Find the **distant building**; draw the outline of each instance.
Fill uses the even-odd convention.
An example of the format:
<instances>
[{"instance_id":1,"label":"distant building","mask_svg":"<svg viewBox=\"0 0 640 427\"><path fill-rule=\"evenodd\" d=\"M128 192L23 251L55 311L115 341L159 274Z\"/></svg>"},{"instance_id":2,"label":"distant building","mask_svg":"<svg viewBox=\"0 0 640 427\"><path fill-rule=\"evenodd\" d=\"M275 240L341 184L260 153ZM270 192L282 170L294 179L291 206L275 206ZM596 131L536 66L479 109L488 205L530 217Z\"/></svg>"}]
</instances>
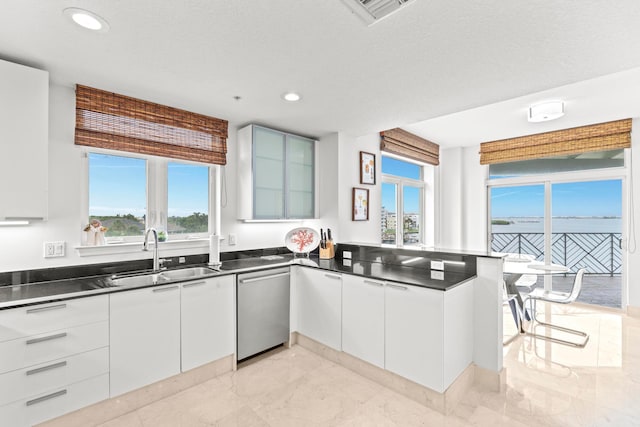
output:
<instances>
[{"instance_id":1,"label":"distant building","mask_svg":"<svg viewBox=\"0 0 640 427\"><path fill-rule=\"evenodd\" d=\"M386 228L389 229L395 230L397 225L397 220L396 213L390 212L386 214Z\"/></svg>"}]
</instances>

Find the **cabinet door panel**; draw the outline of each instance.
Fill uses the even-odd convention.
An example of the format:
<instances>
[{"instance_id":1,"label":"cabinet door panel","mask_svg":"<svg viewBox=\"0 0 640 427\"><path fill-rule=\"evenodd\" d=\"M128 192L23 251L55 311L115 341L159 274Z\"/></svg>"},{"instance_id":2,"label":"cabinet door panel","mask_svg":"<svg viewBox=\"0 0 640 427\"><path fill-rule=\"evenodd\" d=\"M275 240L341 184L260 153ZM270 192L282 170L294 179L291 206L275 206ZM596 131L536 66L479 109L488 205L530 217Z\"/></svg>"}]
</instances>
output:
<instances>
[{"instance_id":1,"label":"cabinet door panel","mask_svg":"<svg viewBox=\"0 0 640 427\"><path fill-rule=\"evenodd\" d=\"M443 392L443 292L412 286L388 284L385 289L385 310L386 314L385 331L385 368L395 373L439 392Z\"/></svg>"},{"instance_id":2,"label":"cabinet door panel","mask_svg":"<svg viewBox=\"0 0 640 427\"><path fill-rule=\"evenodd\" d=\"M49 93L48 72L0 60L0 142L3 151L0 162L0 217L46 218L47 214L48 128L48 103Z\"/></svg>"},{"instance_id":3,"label":"cabinet door panel","mask_svg":"<svg viewBox=\"0 0 640 427\"><path fill-rule=\"evenodd\" d=\"M49 303L9 309L0 311L0 342L75 326L85 325L91 323L108 320L109 310L108 311L109 302L107 294L99 296Z\"/></svg>"},{"instance_id":4,"label":"cabinet door panel","mask_svg":"<svg viewBox=\"0 0 640 427\"><path fill-rule=\"evenodd\" d=\"M110 295L110 351L111 373L111 396L115 396L176 374L180 372L180 289L178 285L162 286L118 293Z\"/></svg>"},{"instance_id":5,"label":"cabinet door panel","mask_svg":"<svg viewBox=\"0 0 640 427\"><path fill-rule=\"evenodd\" d=\"M383 281L371 280L349 275L343 275L343 282L342 347L343 351L384 369L384 340L385 294Z\"/></svg>"},{"instance_id":6,"label":"cabinet door panel","mask_svg":"<svg viewBox=\"0 0 640 427\"><path fill-rule=\"evenodd\" d=\"M298 269L299 273L296 288L298 307L298 331L302 334L334 349L341 350L341 315L342 283L340 275L307 268Z\"/></svg>"},{"instance_id":7,"label":"cabinet door panel","mask_svg":"<svg viewBox=\"0 0 640 427\"><path fill-rule=\"evenodd\" d=\"M182 372L219 359L234 353L235 339L235 276L230 275L204 281L187 283L183 284L181 294Z\"/></svg>"}]
</instances>

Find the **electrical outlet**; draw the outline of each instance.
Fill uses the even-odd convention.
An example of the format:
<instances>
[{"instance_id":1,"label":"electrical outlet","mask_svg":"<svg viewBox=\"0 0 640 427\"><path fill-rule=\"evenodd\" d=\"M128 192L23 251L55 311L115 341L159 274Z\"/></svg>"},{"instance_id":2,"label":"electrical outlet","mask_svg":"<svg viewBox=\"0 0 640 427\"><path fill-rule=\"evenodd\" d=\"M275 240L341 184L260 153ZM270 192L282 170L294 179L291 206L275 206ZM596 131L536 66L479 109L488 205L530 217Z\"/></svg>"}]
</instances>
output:
<instances>
[{"instance_id":1,"label":"electrical outlet","mask_svg":"<svg viewBox=\"0 0 640 427\"><path fill-rule=\"evenodd\" d=\"M351 251L343 251L343 259L350 259L352 258L352 254Z\"/></svg>"},{"instance_id":2,"label":"electrical outlet","mask_svg":"<svg viewBox=\"0 0 640 427\"><path fill-rule=\"evenodd\" d=\"M228 245L236 245L237 243L237 238L236 234L229 234L228 243Z\"/></svg>"},{"instance_id":3,"label":"electrical outlet","mask_svg":"<svg viewBox=\"0 0 640 427\"><path fill-rule=\"evenodd\" d=\"M430 262L430 266L431 270L444 270L444 262L440 260L433 260Z\"/></svg>"},{"instance_id":4,"label":"electrical outlet","mask_svg":"<svg viewBox=\"0 0 640 427\"><path fill-rule=\"evenodd\" d=\"M431 272L431 279L438 280L444 280L444 273L443 271L433 270Z\"/></svg>"},{"instance_id":5,"label":"electrical outlet","mask_svg":"<svg viewBox=\"0 0 640 427\"><path fill-rule=\"evenodd\" d=\"M65 256L65 241L59 241L57 242L44 242L43 246L44 252L44 258L61 257Z\"/></svg>"}]
</instances>

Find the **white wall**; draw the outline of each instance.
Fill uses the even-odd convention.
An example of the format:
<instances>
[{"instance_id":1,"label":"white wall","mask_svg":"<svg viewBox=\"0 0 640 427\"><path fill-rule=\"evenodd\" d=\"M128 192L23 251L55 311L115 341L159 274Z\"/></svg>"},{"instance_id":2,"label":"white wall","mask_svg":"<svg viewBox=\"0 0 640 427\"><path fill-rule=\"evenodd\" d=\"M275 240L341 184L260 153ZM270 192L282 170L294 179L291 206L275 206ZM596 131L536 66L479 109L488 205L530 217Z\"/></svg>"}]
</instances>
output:
<instances>
[{"instance_id":1,"label":"white wall","mask_svg":"<svg viewBox=\"0 0 640 427\"><path fill-rule=\"evenodd\" d=\"M344 242L373 243L379 245L381 237L381 173L380 136L376 134L355 138L340 133L339 138L339 159L340 181L338 202L340 225L340 237L339 241ZM369 221L352 221L352 191L354 187L369 189ZM376 155L376 185L370 185L360 184L360 163L359 154L362 150Z\"/></svg>"},{"instance_id":2,"label":"white wall","mask_svg":"<svg viewBox=\"0 0 640 427\"><path fill-rule=\"evenodd\" d=\"M95 256L81 256L75 248L80 246L83 229L89 219L83 207L85 201L83 197L87 192L85 163L83 157L84 148L74 145L75 111L75 88L51 84L50 88L49 123L49 195L48 199L49 217L47 221L19 227L0 227L0 272L151 258L151 252L141 252L136 245L126 253ZM371 192L370 221L356 223L351 221L351 189L355 186L366 187L359 184L359 150L375 153L379 162L378 135L373 135L357 139L336 133L321 137L318 144L319 219L304 221L277 223L247 223L236 220L236 198L249 196L236 193L236 153L235 146L237 125L229 123L228 163L225 167L226 187L226 204L221 210L221 230L224 237L236 233L237 245L228 246L228 239L222 242L222 251L228 251L283 246L286 232L297 226L311 226L315 228L331 228L336 241L356 241L374 243L379 242L380 205L379 186L366 186ZM58 258L43 258L43 245L45 241L66 241L66 256ZM175 256L208 252L206 243L197 248L184 248L172 249L170 245L160 245L160 256Z\"/></svg>"}]
</instances>

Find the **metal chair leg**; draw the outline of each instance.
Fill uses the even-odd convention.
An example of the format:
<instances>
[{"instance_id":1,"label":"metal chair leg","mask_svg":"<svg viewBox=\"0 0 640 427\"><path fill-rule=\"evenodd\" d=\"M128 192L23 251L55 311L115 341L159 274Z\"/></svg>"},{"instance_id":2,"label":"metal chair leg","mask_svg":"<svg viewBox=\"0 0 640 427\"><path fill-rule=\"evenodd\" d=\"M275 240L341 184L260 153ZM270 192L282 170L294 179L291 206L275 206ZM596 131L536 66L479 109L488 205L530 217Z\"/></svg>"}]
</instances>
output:
<instances>
[{"instance_id":1,"label":"metal chair leg","mask_svg":"<svg viewBox=\"0 0 640 427\"><path fill-rule=\"evenodd\" d=\"M558 330L584 338L584 339L579 342L575 342L552 337L531 332L525 331L526 334L531 336L553 342L578 348L584 348L588 342L590 337L584 332L540 321L537 317L537 299L528 298L532 302L531 305L532 312L531 331L535 326L536 321L540 325Z\"/></svg>"}]
</instances>

